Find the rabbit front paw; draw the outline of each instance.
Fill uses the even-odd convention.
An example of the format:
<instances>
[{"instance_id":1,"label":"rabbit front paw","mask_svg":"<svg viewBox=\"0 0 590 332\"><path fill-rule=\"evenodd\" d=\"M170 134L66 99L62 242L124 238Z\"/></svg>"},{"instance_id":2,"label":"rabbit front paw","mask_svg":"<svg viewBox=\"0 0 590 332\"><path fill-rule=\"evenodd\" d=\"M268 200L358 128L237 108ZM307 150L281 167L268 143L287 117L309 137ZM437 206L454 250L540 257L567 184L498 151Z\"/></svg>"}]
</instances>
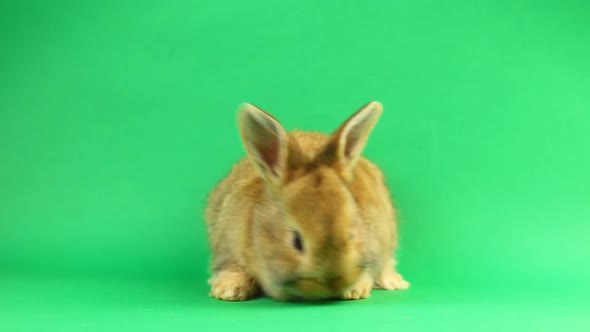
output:
<instances>
[{"instance_id":1,"label":"rabbit front paw","mask_svg":"<svg viewBox=\"0 0 590 332\"><path fill-rule=\"evenodd\" d=\"M346 300L353 300L364 299L369 297L373 286L373 282L369 275L365 274L361 278L351 289L347 291L343 294L342 298Z\"/></svg>"},{"instance_id":2,"label":"rabbit front paw","mask_svg":"<svg viewBox=\"0 0 590 332\"><path fill-rule=\"evenodd\" d=\"M380 275L375 284L376 288L379 288L387 290L404 290L410 287L410 283L403 278L401 274L400 274L394 270L385 271Z\"/></svg>"},{"instance_id":3,"label":"rabbit front paw","mask_svg":"<svg viewBox=\"0 0 590 332\"><path fill-rule=\"evenodd\" d=\"M244 272L224 271L220 271L208 281L211 286L210 296L219 299L227 301L244 301L253 298L256 294L258 289L255 280L250 276Z\"/></svg>"}]
</instances>

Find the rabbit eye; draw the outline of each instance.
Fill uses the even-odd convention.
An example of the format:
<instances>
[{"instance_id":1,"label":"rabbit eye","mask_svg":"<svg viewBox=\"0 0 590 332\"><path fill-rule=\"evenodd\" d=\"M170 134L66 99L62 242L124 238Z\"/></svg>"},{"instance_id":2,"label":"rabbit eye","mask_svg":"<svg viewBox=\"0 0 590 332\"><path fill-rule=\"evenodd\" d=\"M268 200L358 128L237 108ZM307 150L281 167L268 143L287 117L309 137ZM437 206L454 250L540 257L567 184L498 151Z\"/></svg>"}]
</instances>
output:
<instances>
[{"instance_id":1,"label":"rabbit eye","mask_svg":"<svg viewBox=\"0 0 590 332\"><path fill-rule=\"evenodd\" d=\"M293 234L293 245L298 251L302 253L303 251L303 245L302 241L301 236L298 232L295 231Z\"/></svg>"}]
</instances>

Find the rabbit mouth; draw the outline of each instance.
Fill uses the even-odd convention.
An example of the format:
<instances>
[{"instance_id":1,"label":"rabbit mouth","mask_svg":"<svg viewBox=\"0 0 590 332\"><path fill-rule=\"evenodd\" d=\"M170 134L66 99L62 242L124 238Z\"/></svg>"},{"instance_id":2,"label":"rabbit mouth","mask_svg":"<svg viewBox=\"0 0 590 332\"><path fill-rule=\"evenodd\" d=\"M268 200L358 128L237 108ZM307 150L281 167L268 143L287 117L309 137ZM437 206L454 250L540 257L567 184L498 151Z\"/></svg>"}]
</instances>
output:
<instances>
[{"instance_id":1,"label":"rabbit mouth","mask_svg":"<svg viewBox=\"0 0 590 332\"><path fill-rule=\"evenodd\" d=\"M306 300L325 300L335 298L340 296L358 280L363 272L362 268L358 267L348 273L329 278L317 278L313 277L307 278L296 278L286 281L282 286L283 290L296 298Z\"/></svg>"},{"instance_id":2,"label":"rabbit mouth","mask_svg":"<svg viewBox=\"0 0 590 332\"><path fill-rule=\"evenodd\" d=\"M335 297L337 293L330 285L321 280L313 278L304 278L292 281L283 285L283 289L288 293L294 297L303 300L307 299L310 300L318 300L329 299Z\"/></svg>"}]
</instances>

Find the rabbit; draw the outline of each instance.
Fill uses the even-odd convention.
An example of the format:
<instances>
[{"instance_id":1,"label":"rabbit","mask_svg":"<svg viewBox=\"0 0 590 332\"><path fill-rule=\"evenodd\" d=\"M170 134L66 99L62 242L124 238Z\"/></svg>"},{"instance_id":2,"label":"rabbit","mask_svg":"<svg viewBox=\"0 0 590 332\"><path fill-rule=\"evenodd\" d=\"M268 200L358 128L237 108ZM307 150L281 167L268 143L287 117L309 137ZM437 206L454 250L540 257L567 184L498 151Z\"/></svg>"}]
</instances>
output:
<instances>
[{"instance_id":1,"label":"rabbit","mask_svg":"<svg viewBox=\"0 0 590 332\"><path fill-rule=\"evenodd\" d=\"M228 174L216 184L208 196L204 214L211 256L209 268L211 276L207 283L211 286L209 296L225 301L243 301L264 295L279 301L353 300L368 298L372 289L403 290L410 285L396 269L395 252L398 246L398 231L395 208L382 171L362 154L369 137L382 112L382 103L373 100L357 110L330 135L318 132L295 130L288 132L274 116L249 102L241 104L237 113L237 125L246 156L234 164Z\"/></svg>"}]
</instances>

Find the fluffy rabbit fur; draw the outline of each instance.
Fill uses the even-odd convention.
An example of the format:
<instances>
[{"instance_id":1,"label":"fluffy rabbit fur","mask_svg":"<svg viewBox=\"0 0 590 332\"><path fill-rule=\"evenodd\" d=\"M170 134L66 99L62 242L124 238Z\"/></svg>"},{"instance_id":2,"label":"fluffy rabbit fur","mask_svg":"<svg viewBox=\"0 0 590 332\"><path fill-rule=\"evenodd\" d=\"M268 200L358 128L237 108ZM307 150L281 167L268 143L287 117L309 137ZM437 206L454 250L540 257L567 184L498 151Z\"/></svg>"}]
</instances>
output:
<instances>
[{"instance_id":1,"label":"fluffy rabbit fur","mask_svg":"<svg viewBox=\"0 0 590 332\"><path fill-rule=\"evenodd\" d=\"M377 166L362 156L362 152L374 127L382 112L382 104L374 101L360 108L330 135L296 130L289 132L270 114L248 103L241 105L238 114L239 134L244 145L247 156L235 164L228 175L217 184L209 195L205 216L212 256L211 263L210 296L229 301L245 300L264 294L279 300L361 299L369 296L373 288L389 289L405 289L410 285L396 270L395 252L398 238L394 207L383 174Z\"/></svg>"}]
</instances>

